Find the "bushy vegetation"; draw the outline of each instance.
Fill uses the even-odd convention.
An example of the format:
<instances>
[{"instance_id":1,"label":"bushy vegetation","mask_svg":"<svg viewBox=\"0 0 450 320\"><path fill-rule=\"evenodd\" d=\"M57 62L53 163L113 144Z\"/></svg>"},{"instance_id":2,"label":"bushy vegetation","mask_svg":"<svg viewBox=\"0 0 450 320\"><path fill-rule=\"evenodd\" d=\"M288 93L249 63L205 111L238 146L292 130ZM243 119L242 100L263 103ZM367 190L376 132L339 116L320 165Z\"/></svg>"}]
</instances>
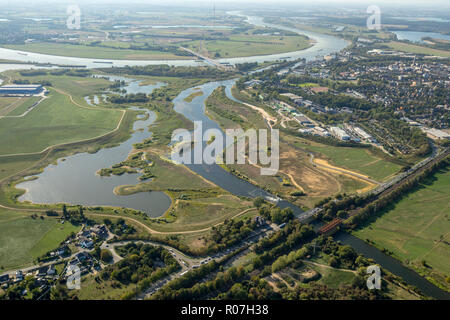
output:
<instances>
[{"instance_id":1,"label":"bushy vegetation","mask_svg":"<svg viewBox=\"0 0 450 320\"><path fill-rule=\"evenodd\" d=\"M220 251L230 247L240 242L249 236L253 230L257 228L257 224L248 217L245 221L241 220L236 221L232 219L223 221L225 222L217 227L212 227L211 234L208 236L212 243L209 248L209 251L214 252Z\"/></svg>"},{"instance_id":2,"label":"bushy vegetation","mask_svg":"<svg viewBox=\"0 0 450 320\"><path fill-rule=\"evenodd\" d=\"M180 265L167 250L161 247L156 247L146 244L139 244L131 243L124 246L116 248L117 253L125 258L117 263L106 268L95 278L96 282L109 281L117 282L123 285L135 284L135 288L122 297L128 299L133 297L138 293L146 289L153 283L180 269Z\"/></svg>"},{"instance_id":3,"label":"bushy vegetation","mask_svg":"<svg viewBox=\"0 0 450 320\"><path fill-rule=\"evenodd\" d=\"M122 68L104 69L100 69L107 73L121 74L134 75L157 76L166 77L180 77L203 78L223 78L232 76L235 72L224 71L217 68L207 67L192 67L160 65L149 65L145 66L127 66Z\"/></svg>"},{"instance_id":4,"label":"bushy vegetation","mask_svg":"<svg viewBox=\"0 0 450 320\"><path fill-rule=\"evenodd\" d=\"M114 223L109 219L104 219L104 223L108 228L110 232L117 236L127 235L136 233L136 229L132 226L126 224L124 219L120 218Z\"/></svg>"}]
</instances>

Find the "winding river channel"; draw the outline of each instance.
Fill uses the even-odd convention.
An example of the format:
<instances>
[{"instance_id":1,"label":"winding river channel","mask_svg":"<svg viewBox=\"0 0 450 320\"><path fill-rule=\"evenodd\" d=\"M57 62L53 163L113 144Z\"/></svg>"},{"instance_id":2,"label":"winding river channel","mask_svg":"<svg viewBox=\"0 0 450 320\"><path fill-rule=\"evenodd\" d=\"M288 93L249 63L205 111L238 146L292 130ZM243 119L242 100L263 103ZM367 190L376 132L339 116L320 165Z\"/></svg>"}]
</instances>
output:
<instances>
[{"instance_id":1,"label":"winding river channel","mask_svg":"<svg viewBox=\"0 0 450 320\"><path fill-rule=\"evenodd\" d=\"M124 160L132 149L132 144L143 141L151 135L147 128L155 121L155 114L147 110L149 118L137 120L134 125L134 132L130 139L116 147L103 149L94 154L82 153L58 160L57 165L49 165L34 179L21 183L16 187L26 189L26 193L20 197L19 201L30 201L36 203L70 203L91 206L110 206L131 208L143 211L152 217L161 216L170 206L171 200L164 192L147 192L124 196L114 195L113 190L116 186L137 184L139 174L125 174L121 176L101 177L95 174L99 169L109 167ZM259 26L274 27L306 35L315 40L315 45L305 50L273 55L226 59L221 59L220 62L236 63L272 61L282 59L293 59L304 58L308 60L342 50L348 43L340 38L264 23L261 17L246 17L249 23ZM449 299L449 295L397 261L359 239L348 234L337 234L336 239L350 245L359 253L376 260L380 265L421 290L427 295L439 299ZM205 115L205 101L217 87L225 85L227 97L238 102L231 94L231 89L236 80L225 81L211 82L185 90L173 100L175 110L192 121L202 121L204 131L211 128L220 129L219 125ZM269 193L229 173L216 164L210 165L187 165L191 170L233 194L240 196L254 197L259 196L271 196ZM82 65L92 68L106 65L95 63L93 59L72 58L22 52L0 48L0 58L28 62L76 65ZM204 64L193 60L151 61L121 60L108 60L113 66L161 64L191 66ZM131 79L123 79L128 82L125 88L128 93L150 93L156 86L140 86L138 81ZM297 215L302 213L302 210L286 201L278 201L278 207L291 207ZM194 98L190 103L183 100L200 88L203 94ZM30 68L30 65L17 65L16 69ZM6 69L13 69L14 65L5 65ZM111 80L123 78L111 76Z\"/></svg>"},{"instance_id":2,"label":"winding river channel","mask_svg":"<svg viewBox=\"0 0 450 320\"><path fill-rule=\"evenodd\" d=\"M117 147L104 149L95 154L84 153L68 157L63 160L59 160L57 165L50 165L45 168L43 173L37 175L37 179L31 180L18 184L17 187L25 189L26 193L19 198L20 201L28 201L36 203L75 203L89 206L98 205L126 207L143 211L152 217L161 216L170 206L170 199L162 192L143 193L126 196L115 195L112 191L117 185L128 185L137 183L138 174L125 174L121 176L101 177L95 174L99 169L109 167L114 164L123 161L131 150L133 144L141 141L149 137L150 133L146 130L135 131L130 139ZM173 100L175 110L193 121L202 121L204 131L210 128L215 128L220 130L219 126L205 115L205 101L218 86L225 86L227 96L231 99L237 101L231 94L231 88L236 80L223 81L206 83L200 87L204 94L194 99L189 103L183 100L198 88L190 88L182 92ZM280 26L279 28L307 35L315 39L315 44L308 49L276 55L270 55L229 59L225 62L235 63L276 60L287 56L291 59L304 58L309 61L320 55L324 55L342 50L348 43L344 40L334 37L306 32ZM272 196L265 191L229 173L219 166L215 165L189 165L190 169L212 182L235 195L251 197L262 196ZM99 67L92 59L86 59L26 53L26 55L16 50L0 49L0 58L45 63L77 65L85 65L92 68ZM113 60L113 66L157 64L192 65L199 65L197 61L139 61ZM151 93L157 86L140 86L139 82L132 79L125 79L127 83L125 90L129 93ZM140 120L135 123L135 129L147 128L155 119L151 113L149 119L144 121ZM302 210L286 201L279 201L279 207L291 207L298 215ZM265 26L260 17L247 17L247 22L259 26ZM112 81L122 79L119 77L109 77Z\"/></svg>"}]
</instances>

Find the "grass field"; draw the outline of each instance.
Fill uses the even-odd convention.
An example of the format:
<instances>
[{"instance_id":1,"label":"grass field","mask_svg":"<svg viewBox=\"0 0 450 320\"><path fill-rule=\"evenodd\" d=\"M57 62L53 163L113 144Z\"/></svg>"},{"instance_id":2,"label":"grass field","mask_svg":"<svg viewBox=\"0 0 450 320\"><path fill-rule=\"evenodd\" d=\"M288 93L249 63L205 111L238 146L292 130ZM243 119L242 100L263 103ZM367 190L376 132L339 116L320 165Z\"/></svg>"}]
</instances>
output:
<instances>
[{"instance_id":1,"label":"grass field","mask_svg":"<svg viewBox=\"0 0 450 320\"><path fill-rule=\"evenodd\" d=\"M34 103L38 102L41 98L39 97L27 97L29 98L21 99L15 106L15 107L6 114L4 115L11 116L19 116L25 113Z\"/></svg>"},{"instance_id":2,"label":"grass field","mask_svg":"<svg viewBox=\"0 0 450 320\"><path fill-rule=\"evenodd\" d=\"M117 111L87 109L81 108L71 103L68 97L51 89L50 97L41 103L38 107L34 109L23 118L0 119L0 154L7 154L39 152L51 145L77 141L83 139L92 138L106 133L114 129L117 125L121 114Z\"/></svg>"},{"instance_id":3,"label":"grass field","mask_svg":"<svg viewBox=\"0 0 450 320\"><path fill-rule=\"evenodd\" d=\"M378 181L383 181L400 170L401 166L378 157L370 153L368 149L344 147L335 147L301 139L297 139L294 143L298 147L322 154L335 166L339 167L360 173Z\"/></svg>"},{"instance_id":4,"label":"grass field","mask_svg":"<svg viewBox=\"0 0 450 320\"><path fill-rule=\"evenodd\" d=\"M244 57L248 56L273 54L301 50L308 48L311 44L309 40L305 37L300 35L292 35L288 36L278 35L228 34L231 29L227 31L223 38L204 41L200 40L189 40L193 37L198 39L198 30L185 34L182 29L172 30L168 34L173 37L173 33L179 34L179 38L173 40L183 46L187 46L198 51L202 51L207 50L211 57ZM145 40L153 42L157 34L152 35L137 42L104 41L103 44L110 47L94 46L90 46L82 44L68 44L48 42L41 42L24 44L4 45L5 48L13 49L22 51L63 56L99 59L136 60L171 60L194 59L192 56L187 56L177 55L171 52L156 50L138 50L129 48L130 43L137 47L143 44ZM158 40L166 45L170 43L164 43L167 35Z\"/></svg>"},{"instance_id":5,"label":"grass field","mask_svg":"<svg viewBox=\"0 0 450 320\"><path fill-rule=\"evenodd\" d=\"M40 97L0 97L0 116L18 116L22 114L27 111L27 109L40 99Z\"/></svg>"},{"instance_id":6,"label":"grass field","mask_svg":"<svg viewBox=\"0 0 450 320\"><path fill-rule=\"evenodd\" d=\"M411 53L420 54L430 55L444 57L450 57L450 51L435 49L417 45L411 44L396 41L392 41L388 43L386 43L386 45L395 50L407 52Z\"/></svg>"},{"instance_id":7,"label":"grass field","mask_svg":"<svg viewBox=\"0 0 450 320\"><path fill-rule=\"evenodd\" d=\"M185 43L181 43L181 45L190 47L195 51L207 50L211 57L219 58L242 57L260 55L274 54L293 51L303 50L311 46L310 40L303 36L276 36L270 35L266 36L249 34L249 35L241 34L243 35L232 35L224 40L190 41Z\"/></svg>"},{"instance_id":8,"label":"grass field","mask_svg":"<svg viewBox=\"0 0 450 320\"><path fill-rule=\"evenodd\" d=\"M106 88L112 83L107 80L102 78L81 77L62 75L55 76L50 73L46 75L30 76L24 76L16 71L9 71L4 74L10 76L14 79L24 79L30 81L30 83L35 83L39 81L49 81L54 88L61 90L73 97L74 101L86 107L90 107L84 99L84 97L104 92L104 88Z\"/></svg>"},{"instance_id":9,"label":"grass field","mask_svg":"<svg viewBox=\"0 0 450 320\"><path fill-rule=\"evenodd\" d=\"M82 45L62 44L40 42L42 43L35 43L20 45L4 45L5 48L37 53L83 58L104 59L129 60L160 60L169 59L173 60L186 59L192 59L192 57L180 56L175 55L169 52L143 50L123 49L108 48Z\"/></svg>"},{"instance_id":10,"label":"grass field","mask_svg":"<svg viewBox=\"0 0 450 320\"><path fill-rule=\"evenodd\" d=\"M369 239L378 247L392 251L394 256L416 268L421 273L430 277L449 290L450 264L449 241L450 220L449 216L450 208L450 170L439 173L422 183L417 190L409 194L372 220L363 228L355 231L355 235L364 240ZM423 260L427 266L422 265Z\"/></svg>"},{"instance_id":11,"label":"grass field","mask_svg":"<svg viewBox=\"0 0 450 320\"><path fill-rule=\"evenodd\" d=\"M14 268L29 265L39 256L44 254L48 251L57 247L70 233L80 228L67 223L63 225L58 223L56 219L45 217L44 219L38 218L32 219L29 213L25 213L0 209L0 272Z\"/></svg>"}]
</instances>

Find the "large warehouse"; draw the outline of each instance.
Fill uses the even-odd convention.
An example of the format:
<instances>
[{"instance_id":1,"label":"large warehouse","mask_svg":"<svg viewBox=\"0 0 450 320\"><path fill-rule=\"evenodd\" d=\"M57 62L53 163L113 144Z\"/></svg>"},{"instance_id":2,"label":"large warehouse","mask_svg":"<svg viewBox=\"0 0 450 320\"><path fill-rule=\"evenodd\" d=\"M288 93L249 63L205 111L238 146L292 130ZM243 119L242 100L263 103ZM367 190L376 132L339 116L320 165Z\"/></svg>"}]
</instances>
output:
<instances>
[{"instance_id":1,"label":"large warehouse","mask_svg":"<svg viewBox=\"0 0 450 320\"><path fill-rule=\"evenodd\" d=\"M345 131L338 127L331 127L331 131L335 137L336 137L342 140L350 140L350 137Z\"/></svg>"},{"instance_id":2,"label":"large warehouse","mask_svg":"<svg viewBox=\"0 0 450 320\"><path fill-rule=\"evenodd\" d=\"M4 96L7 95L35 95L40 94L43 90L43 86L41 85L32 85L18 84L16 85L9 85L1 86L0 89L0 95Z\"/></svg>"}]
</instances>

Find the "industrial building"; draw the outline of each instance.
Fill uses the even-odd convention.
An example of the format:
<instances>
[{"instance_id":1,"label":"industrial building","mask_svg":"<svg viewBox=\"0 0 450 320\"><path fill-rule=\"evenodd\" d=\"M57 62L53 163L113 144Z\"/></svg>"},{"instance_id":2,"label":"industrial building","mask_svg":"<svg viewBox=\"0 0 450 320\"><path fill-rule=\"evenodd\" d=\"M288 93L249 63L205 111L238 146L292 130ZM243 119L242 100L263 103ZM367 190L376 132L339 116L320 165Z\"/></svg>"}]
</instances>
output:
<instances>
[{"instance_id":1,"label":"industrial building","mask_svg":"<svg viewBox=\"0 0 450 320\"><path fill-rule=\"evenodd\" d=\"M364 139L369 140L373 139L372 138L372 136L359 127L354 127L354 131L360 136Z\"/></svg>"},{"instance_id":2,"label":"industrial building","mask_svg":"<svg viewBox=\"0 0 450 320\"><path fill-rule=\"evenodd\" d=\"M20 95L30 96L40 94L44 89L42 85L33 85L18 84L14 85L9 85L1 86L0 89L0 96L22 96Z\"/></svg>"},{"instance_id":3,"label":"industrial building","mask_svg":"<svg viewBox=\"0 0 450 320\"><path fill-rule=\"evenodd\" d=\"M345 141L350 140L350 136L342 129L338 127L331 127L330 129L333 135L338 138Z\"/></svg>"},{"instance_id":4,"label":"industrial building","mask_svg":"<svg viewBox=\"0 0 450 320\"><path fill-rule=\"evenodd\" d=\"M431 128L423 128L422 130L426 133L428 137L434 140L439 140L450 139L450 134L447 134L449 133L437 129Z\"/></svg>"}]
</instances>

